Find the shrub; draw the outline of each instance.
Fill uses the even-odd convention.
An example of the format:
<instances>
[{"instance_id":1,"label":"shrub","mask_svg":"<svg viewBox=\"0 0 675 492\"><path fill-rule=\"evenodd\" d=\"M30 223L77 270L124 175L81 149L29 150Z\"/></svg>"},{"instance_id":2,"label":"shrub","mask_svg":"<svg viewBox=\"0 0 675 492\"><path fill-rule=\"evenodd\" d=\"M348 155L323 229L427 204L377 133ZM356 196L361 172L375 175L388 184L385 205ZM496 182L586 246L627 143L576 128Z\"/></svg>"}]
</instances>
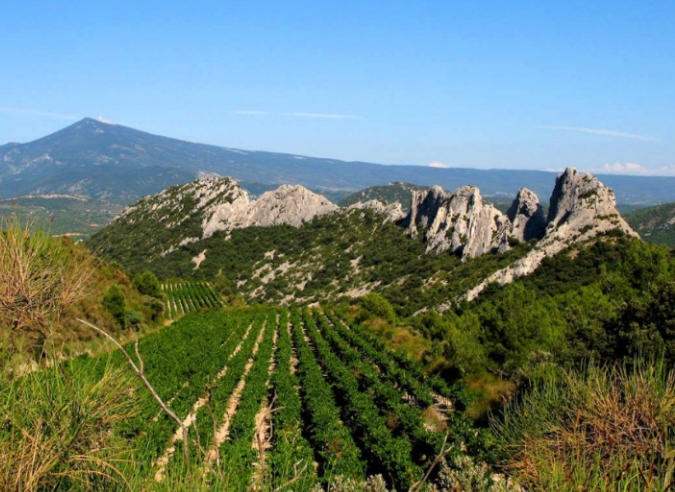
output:
<instances>
[{"instance_id":1,"label":"shrub","mask_svg":"<svg viewBox=\"0 0 675 492\"><path fill-rule=\"evenodd\" d=\"M137 327L142 322L143 318L142 314L140 312L133 310L128 310L125 314L125 320L128 325L135 326Z\"/></svg>"},{"instance_id":2,"label":"shrub","mask_svg":"<svg viewBox=\"0 0 675 492\"><path fill-rule=\"evenodd\" d=\"M135 275L133 281L134 285L141 294L153 297L159 298L162 296L160 284L155 274L149 271L148 271Z\"/></svg>"},{"instance_id":3,"label":"shrub","mask_svg":"<svg viewBox=\"0 0 675 492\"><path fill-rule=\"evenodd\" d=\"M125 297L119 286L113 284L103 297L103 305L114 318L119 322L121 326L124 326L125 314L126 311L125 306Z\"/></svg>"},{"instance_id":4,"label":"shrub","mask_svg":"<svg viewBox=\"0 0 675 492\"><path fill-rule=\"evenodd\" d=\"M125 443L117 441L112 431L119 422L135 412L138 400L129 371L107 367L101 371L83 367L77 370L67 370L60 368L30 373L16 380L0 379L0 413L2 420L0 427L0 490L34 491L41 490L90 490L101 484L101 490L108 490L106 484L125 481L117 470L124 453Z\"/></svg>"},{"instance_id":5,"label":"shrub","mask_svg":"<svg viewBox=\"0 0 675 492\"><path fill-rule=\"evenodd\" d=\"M393 308L389 302L385 298L378 294L374 293L369 293L360 300L362 308L367 312L377 317L382 318L391 323L395 321L396 316Z\"/></svg>"},{"instance_id":6,"label":"shrub","mask_svg":"<svg viewBox=\"0 0 675 492\"><path fill-rule=\"evenodd\" d=\"M647 491L665 490L671 487L675 464L675 373L667 370L664 363L652 364L637 362L632 365L618 365L607 367L592 365L579 372L569 370L549 371L518 401L507 407L501 420L493 422L498 443L508 458L503 462L504 469L529 490L538 491L618 490Z\"/></svg>"}]
</instances>

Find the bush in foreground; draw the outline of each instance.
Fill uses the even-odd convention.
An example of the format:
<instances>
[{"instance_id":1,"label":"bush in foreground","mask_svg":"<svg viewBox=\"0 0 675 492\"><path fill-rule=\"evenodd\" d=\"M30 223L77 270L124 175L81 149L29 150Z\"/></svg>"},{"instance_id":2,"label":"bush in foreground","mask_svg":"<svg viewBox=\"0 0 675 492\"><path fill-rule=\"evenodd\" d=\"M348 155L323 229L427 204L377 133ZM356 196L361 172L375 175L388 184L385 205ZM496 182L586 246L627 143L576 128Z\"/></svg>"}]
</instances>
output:
<instances>
[{"instance_id":1,"label":"bush in foreground","mask_svg":"<svg viewBox=\"0 0 675 492\"><path fill-rule=\"evenodd\" d=\"M126 480L118 470L127 454L123 443L117 443L112 431L118 423L134 411L137 400L129 372L109 367L99 373L83 369L76 370L54 369L32 372L13 381L4 376L0 383L0 490L8 491L67 490L82 490L103 489L115 482L124 484Z\"/></svg>"},{"instance_id":2,"label":"bush in foreground","mask_svg":"<svg viewBox=\"0 0 675 492\"><path fill-rule=\"evenodd\" d=\"M637 362L632 365L601 367L592 364L583 371L550 371L518 401L507 407L501 420L495 422L495 430L506 457L503 468L529 491L617 491L668 491L673 485L675 469L675 372L668 370L663 363L652 364Z\"/></svg>"}]
</instances>

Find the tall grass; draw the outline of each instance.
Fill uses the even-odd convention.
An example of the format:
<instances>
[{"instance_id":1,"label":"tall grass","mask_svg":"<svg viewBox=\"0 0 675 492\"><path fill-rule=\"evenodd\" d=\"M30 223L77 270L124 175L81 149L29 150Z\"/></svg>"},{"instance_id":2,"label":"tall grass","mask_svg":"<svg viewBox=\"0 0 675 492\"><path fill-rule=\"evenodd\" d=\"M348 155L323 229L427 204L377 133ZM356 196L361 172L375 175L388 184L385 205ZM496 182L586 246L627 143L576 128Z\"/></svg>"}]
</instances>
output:
<instances>
[{"instance_id":1,"label":"tall grass","mask_svg":"<svg viewBox=\"0 0 675 492\"><path fill-rule=\"evenodd\" d=\"M125 486L126 480L119 469L128 457L124 444L116 438L113 430L118 423L134 412L137 401L136 385L128 371L106 367L101 371L92 371L90 367L71 368L67 370L58 365L50 369L32 372L14 380L6 374L0 376L0 429L0 491L64 490L78 490L107 489L105 484Z\"/></svg>"},{"instance_id":2,"label":"tall grass","mask_svg":"<svg viewBox=\"0 0 675 492\"><path fill-rule=\"evenodd\" d=\"M503 462L504 470L530 491L664 491L673 489L675 469L675 373L660 362L640 362L603 367L592 364L582 371L564 370L549 372L520 399L506 408L501 418L493 421L498 442L507 457Z\"/></svg>"}]
</instances>

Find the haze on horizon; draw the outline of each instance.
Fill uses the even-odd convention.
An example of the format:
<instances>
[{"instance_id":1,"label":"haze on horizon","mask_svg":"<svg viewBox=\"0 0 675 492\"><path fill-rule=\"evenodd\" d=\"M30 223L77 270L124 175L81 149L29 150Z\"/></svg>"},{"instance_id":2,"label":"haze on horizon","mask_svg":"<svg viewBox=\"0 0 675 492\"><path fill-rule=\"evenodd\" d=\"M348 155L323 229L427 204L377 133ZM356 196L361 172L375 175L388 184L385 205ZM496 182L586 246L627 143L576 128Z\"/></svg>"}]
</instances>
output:
<instances>
[{"instance_id":1,"label":"haze on horizon","mask_svg":"<svg viewBox=\"0 0 675 492\"><path fill-rule=\"evenodd\" d=\"M156 134L229 147L383 163L462 167L557 170L570 165L592 172L675 175L675 97L672 89L675 4L667 1L525 2L514 4L485 0L457 5L439 1L404 2L308 1L225 3L211 2L95 2L69 1L66 5L30 0L3 4L0 59L5 70L0 82L0 143L35 140L86 116L99 117Z\"/></svg>"}]
</instances>

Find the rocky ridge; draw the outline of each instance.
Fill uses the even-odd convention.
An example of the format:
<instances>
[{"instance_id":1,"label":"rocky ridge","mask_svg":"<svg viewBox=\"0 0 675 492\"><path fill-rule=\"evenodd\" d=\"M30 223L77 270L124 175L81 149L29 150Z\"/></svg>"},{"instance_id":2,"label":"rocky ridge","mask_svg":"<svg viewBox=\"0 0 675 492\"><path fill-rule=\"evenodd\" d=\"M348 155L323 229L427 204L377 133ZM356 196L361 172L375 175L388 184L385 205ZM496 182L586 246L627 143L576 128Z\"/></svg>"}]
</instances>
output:
<instances>
[{"instance_id":1,"label":"rocky ridge","mask_svg":"<svg viewBox=\"0 0 675 492\"><path fill-rule=\"evenodd\" d=\"M182 245L205 239L220 231L229 231L251 227L267 227L284 224L298 227L318 216L333 212L340 209L324 197L298 185L283 185L275 190L265 192L257 200L251 200L247 191L241 188L235 179L213 177L199 179L185 184L171 187L153 196L145 197L126 209L114 222L133 224L138 221L150 221L167 229L177 231L171 244L165 246L164 254ZM182 223L187 225L181 228Z\"/></svg>"},{"instance_id":2,"label":"rocky ridge","mask_svg":"<svg viewBox=\"0 0 675 492\"><path fill-rule=\"evenodd\" d=\"M345 208L348 210L363 210L365 209L373 211L384 216L384 222L398 222L406 217L402 204L398 202L388 203L386 201L375 199L374 199L363 202L357 202Z\"/></svg>"},{"instance_id":3,"label":"rocky ridge","mask_svg":"<svg viewBox=\"0 0 675 492\"><path fill-rule=\"evenodd\" d=\"M526 189L521 189L508 215L501 212L494 205L484 202L479 189L472 186L464 186L453 192L446 192L437 185L428 191L414 191L410 211L403 223L410 235L414 237L423 230L427 253L440 253L446 251L460 254L464 260L491 252L503 252L509 249L509 237L521 241L536 237L534 233L541 228L540 219L543 215L536 194Z\"/></svg>"},{"instance_id":4,"label":"rocky ridge","mask_svg":"<svg viewBox=\"0 0 675 492\"><path fill-rule=\"evenodd\" d=\"M519 277L531 274L546 257L553 256L571 245L592 239L600 234L615 230L632 237L639 237L617 211L614 192L590 174L583 174L572 168L567 168L558 178L550 202L550 207L544 235L535 248L524 257L505 268L494 273L464 295L464 299L473 301L490 283L507 284ZM451 305L442 305L440 310L447 310Z\"/></svg>"},{"instance_id":5,"label":"rocky ridge","mask_svg":"<svg viewBox=\"0 0 675 492\"><path fill-rule=\"evenodd\" d=\"M531 242L506 268L498 266L473 280L475 286L463 295L464 299L472 300L491 283L505 284L534 271L546 257L554 255L575 243L589 240L604 232L618 230L630 236L637 236L616 210L614 194L594 177L569 169L558 177L550 202L550 213L545 217L536 193L522 188L506 214L484 201L478 188L468 185L449 193L438 187L413 192L409 211L406 215L400 203L374 199L355 203L343 209L301 186L284 185L253 200L232 178L206 178L170 188L156 195L145 198L129 208L112 224L93 237L90 244L112 258L140 269L166 259L166 265L178 269L172 274L182 276L187 268L213 271L212 261L220 262L239 253L222 242L242 241L245 236L230 234L236 229L287 225L299 228L321 216L334 215L329 228L302 228L298 235L306 245L295 251L296 244L279 243L281 237L294 237L293 233L254 231L253 235L267 238L267 253L286 248L287 260L249 258L254 273L270 262L276 261L274 273L280 285L297 285L300 293L308 282L321 282L321 289L334 290L351 278L356 293L366 282L375 285L380 278L360 274L360 268L376 265L382 258L368 258L372 249L377 252L378 234L386 235L389 247L395 243L402 253L416 247L428 254L456 255L464 261L489 253L505 253L518 242ZM258 285L252 281L249 294L254 298L263 294L267 282L275 276L258 274ZM427 271L429 286L446 273L442 266L440 271ZM437 307L443 311L458 299L456 290L445 304ZM257 276L249 273L237 280L237 287ZM423 245L403 238L399 235L423 238ZM375 212L375 216L365 221L365 210ZM407 281L402 277L393 277L398 283Z\"/></svg>"}]
</instances>

